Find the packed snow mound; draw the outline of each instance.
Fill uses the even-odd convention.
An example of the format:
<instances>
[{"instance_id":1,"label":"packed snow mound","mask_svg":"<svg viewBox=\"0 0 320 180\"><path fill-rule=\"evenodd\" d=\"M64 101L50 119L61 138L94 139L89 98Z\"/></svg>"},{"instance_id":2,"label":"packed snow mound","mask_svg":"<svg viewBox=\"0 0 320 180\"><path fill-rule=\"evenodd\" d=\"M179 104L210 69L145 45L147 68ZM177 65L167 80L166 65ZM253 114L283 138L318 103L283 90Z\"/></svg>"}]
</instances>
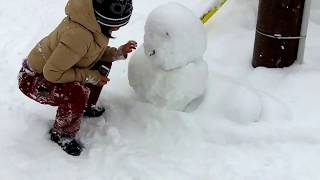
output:
<instances>
[{"instance_id":1,"label":"packed snow mound","mask_svg":"<svg viewBox=\"0 0 320 180\"><path fill-rule=\"evenodd\" d=\"M206 33L203 25L198 17L194 15L192 11L177 3L168 3L158 7L151 12L146 22L145 27L144 43L145 53L156 64L165 70L169 70L183 66L191 62L201 60L206 48L207 41L206 38Z\"/></svg>"},{"instance_id":2,"label":"packed snow mound","mask_svg":"<svg viewBox=\"0 0 320 180\"><path fill-rule=\"evenodd\" d=\"M206 61L198 61L190 63L182 68L177 69L169 71L164 70L155 64L145 55L142 47L138 49L131 59L129 63L128 76L130 85L141 98L156 105L161 107L165 107L169 109L178 110L185 110L186 106L194 100L203 95L205 92L208 76L208 67Z\"/></svg>"},{"instance_id":3,"label":"packed snow mound","mask_svg":"<svg viewBox=\"0 0 320 180\"><path fill-rule=\"evenodd\" d=\"M220 74L213 74L209 79L209 84L215 83L216 87L213 89L208 89L208 93L206 95L206 99L198 109L200 112L205 113L205 111L209 111L219 116L239 124L249 124L254 122L263 121L264 112L270 108L264 106L265 102L264 101L270 102L271 100L263 94L258 90L250 86L242 84L234 79ZM274 106L277 103L272 102Z\"/></svg>"}]
</instances>

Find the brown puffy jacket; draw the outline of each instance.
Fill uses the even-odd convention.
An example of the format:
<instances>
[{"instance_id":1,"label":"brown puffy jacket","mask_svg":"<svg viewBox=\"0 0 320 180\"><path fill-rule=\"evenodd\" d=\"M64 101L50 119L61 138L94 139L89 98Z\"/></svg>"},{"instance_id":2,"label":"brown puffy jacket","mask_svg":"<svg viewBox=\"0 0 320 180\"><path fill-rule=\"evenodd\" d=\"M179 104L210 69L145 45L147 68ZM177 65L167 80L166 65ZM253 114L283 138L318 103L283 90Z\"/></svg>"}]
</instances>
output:
<instances>
[{"instance_id":1,"label":"brown puffy jacket","mask_svg":"<svg viewBox=\"0 0 320 180\"><path fill-rule=\"evenodd\" d=\"M89 79L97 81L99 80L99 73L90 69L96 62L96 61L100 59L104 61L112 62L118 49L114 48L108 47L108 39L101 33L101 29L96 20L93 10L92 0L69 0L65 10L67 16L53 32L39 42L30 53L28 57L29 66L35 71L39 73L43 73L44 77L49 81L55 83L63 83L76 81L81 82L85 82Z\"/></svg>"}]
</instances>

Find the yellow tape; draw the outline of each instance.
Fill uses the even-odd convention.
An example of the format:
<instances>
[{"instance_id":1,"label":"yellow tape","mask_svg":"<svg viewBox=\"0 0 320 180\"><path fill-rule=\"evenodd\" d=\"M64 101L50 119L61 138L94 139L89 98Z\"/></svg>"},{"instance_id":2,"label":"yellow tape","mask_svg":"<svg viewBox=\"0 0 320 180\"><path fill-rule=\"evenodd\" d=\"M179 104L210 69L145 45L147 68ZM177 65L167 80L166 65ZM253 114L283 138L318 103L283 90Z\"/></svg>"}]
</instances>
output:
<instances>
[{"instance_id":1,"label":"yellow tape","mask_svg":"<svg viewBox=\"0 0 320 180\"><path fill-rule=\"evenodd\" d=\"M220 5L214 6L206 13L201 17L201 20L203 24L207 23L210 19L210 18L214 16L219 9L227 2L227 0L223 0L218 4Z\"/></svg>"}]
</instances>

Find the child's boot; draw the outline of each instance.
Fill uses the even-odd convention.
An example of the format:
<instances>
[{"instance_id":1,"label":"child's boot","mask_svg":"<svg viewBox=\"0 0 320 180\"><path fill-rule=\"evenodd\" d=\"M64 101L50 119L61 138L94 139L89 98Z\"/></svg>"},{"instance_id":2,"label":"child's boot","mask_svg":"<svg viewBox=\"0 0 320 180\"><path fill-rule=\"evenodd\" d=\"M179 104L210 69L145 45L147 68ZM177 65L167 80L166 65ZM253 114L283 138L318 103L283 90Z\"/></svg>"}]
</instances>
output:
<instances>
[{"instance_id":1,"label":"child's boot","mask_svg":"<svg viewBox=\"0 0 320 180\"><path fill-rule=\"evenodd\" d=\"M81 144L72 137L65 135L60 135L55 132L51 129L49 133L50 135L50 139L54 142L58 144L65 152L73 156L78 156L80 155L82 151L82 147Z\"/></svg>"},{"instance_id":2,"label":"child's boot","mask_svg":"<svg viewBox=\"0 0 320 180\"><path fill-rule=\"evenodd\" d=\"M85 108L83 116L86 117L98 117L103 116L101 115L105 112L105 108L103 107L91 106L89 106Z\"/></svg>"}]
</instances>

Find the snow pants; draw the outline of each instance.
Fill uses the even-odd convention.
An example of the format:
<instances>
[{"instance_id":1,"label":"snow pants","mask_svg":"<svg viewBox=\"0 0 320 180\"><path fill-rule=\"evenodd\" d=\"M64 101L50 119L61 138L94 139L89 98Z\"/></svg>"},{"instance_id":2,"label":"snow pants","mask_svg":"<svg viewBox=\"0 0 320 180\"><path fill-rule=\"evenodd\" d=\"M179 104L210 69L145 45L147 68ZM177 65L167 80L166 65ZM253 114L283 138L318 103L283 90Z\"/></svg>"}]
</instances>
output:
<instances>
[{"instance_id":1,"label":"snow pants","mask_svg":"<svg viewBox=\"0 0 320 180\"><path fill-rule=\"evenodd\" d=\"M75 136L79 130L81 121L85 107L95 105L101 93L102 87L89 84L81 84L80 82L60 83L52 83L46 80L43 75L35 72L30 68L29 68L27 60L24 60L22 67L19 73L18 81L19 85L19 89L27 96L32 99L40 103L58 107L55 121L53 127L53 131L54 131L61 135ZM96 69L103 64L111 69L112 63L98 61L92 69Z\"/></svg>"}]
</instances>

